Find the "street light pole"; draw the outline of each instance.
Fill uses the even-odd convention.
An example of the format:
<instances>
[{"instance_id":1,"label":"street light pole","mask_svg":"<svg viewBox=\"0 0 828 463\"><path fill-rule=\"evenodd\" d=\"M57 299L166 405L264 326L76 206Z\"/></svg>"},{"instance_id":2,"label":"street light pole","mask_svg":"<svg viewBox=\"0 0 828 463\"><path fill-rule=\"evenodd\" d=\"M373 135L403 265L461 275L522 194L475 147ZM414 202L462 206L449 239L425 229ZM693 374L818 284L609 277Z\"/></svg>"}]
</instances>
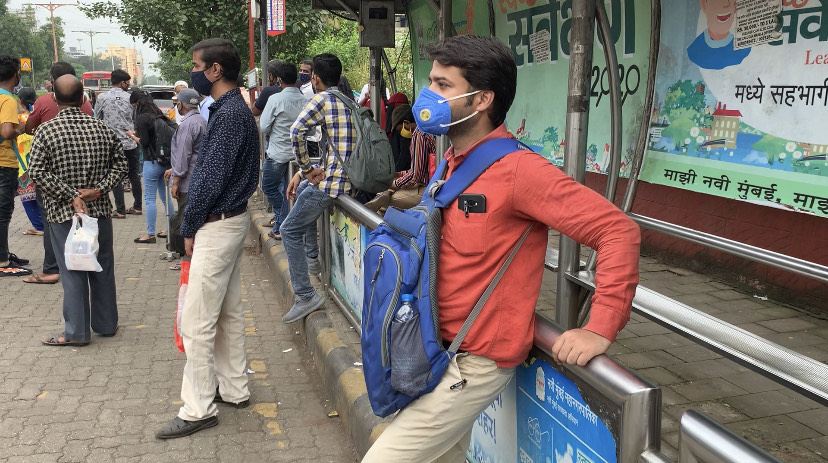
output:
<instances>
[{"instance_id":1,"label":"street light pole","mask_svg":"<svg viewBox=\"0 0 828 463\"><path fill-rule=\"evenodd\" d=\"M93 36L99 34L105 34L108 32L100 32L89 30L74 30L73 32L86 34L89 35L90 43L90 51L92 71L95 71L94 55L93 40Z\"/></svg>"},{"instance_id":2,"label":"street light pole","mask_svg":"<svg viewBox=\"0 0 828 463\"><path fill-rule=\"evenodd\" d=\"M52 33L54 54L54 60L57 61L59 60L58 53L54 20L54 10L62 6L77 6L77 4L56 4L49 2L51 3L41 3L29 4L46 8L50 11L50 17Z\"/></svg>"}]
</instances>

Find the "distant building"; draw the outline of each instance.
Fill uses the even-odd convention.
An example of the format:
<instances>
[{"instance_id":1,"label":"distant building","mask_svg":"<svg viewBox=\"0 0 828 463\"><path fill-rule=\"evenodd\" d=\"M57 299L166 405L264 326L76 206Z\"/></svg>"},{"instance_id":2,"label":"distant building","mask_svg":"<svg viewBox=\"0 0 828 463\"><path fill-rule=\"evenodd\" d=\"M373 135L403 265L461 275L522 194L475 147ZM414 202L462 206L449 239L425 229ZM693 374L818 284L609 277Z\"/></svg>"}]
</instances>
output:
<instances>
[{"instance_id":1,"label":"distant building","mask_svg":"<svg viewBox=\"0 0 828 463\"><path fill-rule=\"evenodd\" d=\"M713 114L713 121L712 130L710 135L708 141L724 140L723 147L731 149L736 149L736 140L740 119L742 116L741 112L737 110L729 110L719 102Z\"/></svg>"},{"instance_id":2,"label":"distant building","mask_svg":"<svg viewBox=\"0 0 828 463\"><path fill-rule=\"evenodd\" d=\"M83 51L80 49L76 47L69 47L69 49L65 52L67 56L73 58L77 58L85 55Z\"/></svg>"},{"instance_id":3,"label":"distant building","mask_svg":"<svg viewBox=\"0 0 828 463\"><path fill-rule=\"evenodd\" d=\"M133 78L133 84L139 84L143 79L144 75L142 54L138 52L135 48L126 47L118 45L108 44L107 51L103 54L102 59L106 59L115 58L121 61L120 68L130 74Z\"/></svg>"}]
</instances>

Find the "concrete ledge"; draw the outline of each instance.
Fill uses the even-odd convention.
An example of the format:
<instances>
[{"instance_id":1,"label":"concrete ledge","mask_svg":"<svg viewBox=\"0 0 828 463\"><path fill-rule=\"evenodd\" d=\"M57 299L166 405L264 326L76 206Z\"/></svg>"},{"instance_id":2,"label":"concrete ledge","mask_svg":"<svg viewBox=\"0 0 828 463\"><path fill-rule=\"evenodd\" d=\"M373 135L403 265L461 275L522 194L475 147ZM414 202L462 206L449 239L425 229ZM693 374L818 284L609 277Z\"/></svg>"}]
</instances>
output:
<instances>
[{"instance_id":1,"label":"concrete ledge","mask_svg":"<svg viewBox=\"0 0 828 463\"><path fill-rule=\"evenodd\" d=\"M314 357L317 369L335 406L343 425L359 455L364 455L376 439L390 422L390 419L383 419L376 416L371 409L359 357L344 343L328 316L328 311L339 311L338 307L329 300L325 305L323 310L317 311L308 316L300 325L307 346ZM252 232L256 234L261 244L261 251L271 271L273 284L279 292L283 303L289 308L293 303L294 296L290 282L287 257L280 240L274 240L268 236L270 215L255 211L251 216Z\"/></svg>"}]
</instances>

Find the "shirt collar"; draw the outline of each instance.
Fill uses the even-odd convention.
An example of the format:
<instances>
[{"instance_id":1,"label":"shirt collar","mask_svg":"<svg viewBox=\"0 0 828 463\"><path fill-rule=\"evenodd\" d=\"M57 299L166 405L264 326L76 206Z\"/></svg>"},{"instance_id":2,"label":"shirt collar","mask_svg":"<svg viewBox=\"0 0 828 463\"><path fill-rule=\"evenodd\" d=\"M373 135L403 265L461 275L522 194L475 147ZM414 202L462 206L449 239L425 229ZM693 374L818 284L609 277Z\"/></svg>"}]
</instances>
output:
<instances>
[{"instance_id":1,"label":"shirt collar","mask_svg":"<svg viewBox=\"0 0 828 463\"><path fill-rule=\"evenodd\" d=\"M486 136L461 151L455 153L453 145L444 154L444 158L450 162L454 157L454 163L458 164L467 157L469 153L483 143L496 138L514 138L514 136L506 130L505 124L501 124Z\"/></svg>"},{"instance_id":2,"label":"shirt collar","mask_svg":"<svg viewBox=\"0 0 828 463\"><path fill-rule=\"evenodd\" d=\"M78 107L68 107L59 111L58 116L55 117L62 117L72 115L76 115L83 114L80 108Z\"/></svg>"},{"instance_id":3,"label":"shirt collar","mask_svg":"<svg viewBox=\"0 0 828 463\"><path fill-rule=\"evenodd\" d=\"M200 115L198 108L191 108L189 112L185 115L181 116L180 121L182 123L193 115L196 114Z\"/></svg>"},{"instance_id":4,"label":"shirt collar","mask_svg":"<svg viewBox=\"0 0 828 463\"><path fill-rule=\"evenodd\" d=\"M238 88L234 86L234 88L230 90L222 95L210 105L209 110L213 111L217 110L231 99L235 97L241 98L241 94Z\"/></svg>"}]
</instances>

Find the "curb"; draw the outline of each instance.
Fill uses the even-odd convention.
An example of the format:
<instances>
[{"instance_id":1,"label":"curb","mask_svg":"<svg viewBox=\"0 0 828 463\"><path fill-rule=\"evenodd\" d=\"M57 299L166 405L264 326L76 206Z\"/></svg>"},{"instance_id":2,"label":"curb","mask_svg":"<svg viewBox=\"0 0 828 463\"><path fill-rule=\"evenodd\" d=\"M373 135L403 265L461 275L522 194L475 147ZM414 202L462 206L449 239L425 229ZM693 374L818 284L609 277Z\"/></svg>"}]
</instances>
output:
<instances>
[{"instance_id":1,"label":"curb","mask_svg":"<svg viewBox=\"0 0 828 463\"><path fill-rule=\"evenodd\" d=\"M324 310L313 312L299 324L306 344L315 360L316 367L335 406L343 425L360 457L364 455L391 420L380 418L373 413L369 401L360 360L341 339L328 315L329 310L340 310L329 299L324 306ZM252 232L261 244L261 250L273 277L272 281L286 307L292 306L294 296L290 282L287 256L279 241L268 237L270 215L260 212L253 212L251 216Z\"/></svg>"}]
</instances>

